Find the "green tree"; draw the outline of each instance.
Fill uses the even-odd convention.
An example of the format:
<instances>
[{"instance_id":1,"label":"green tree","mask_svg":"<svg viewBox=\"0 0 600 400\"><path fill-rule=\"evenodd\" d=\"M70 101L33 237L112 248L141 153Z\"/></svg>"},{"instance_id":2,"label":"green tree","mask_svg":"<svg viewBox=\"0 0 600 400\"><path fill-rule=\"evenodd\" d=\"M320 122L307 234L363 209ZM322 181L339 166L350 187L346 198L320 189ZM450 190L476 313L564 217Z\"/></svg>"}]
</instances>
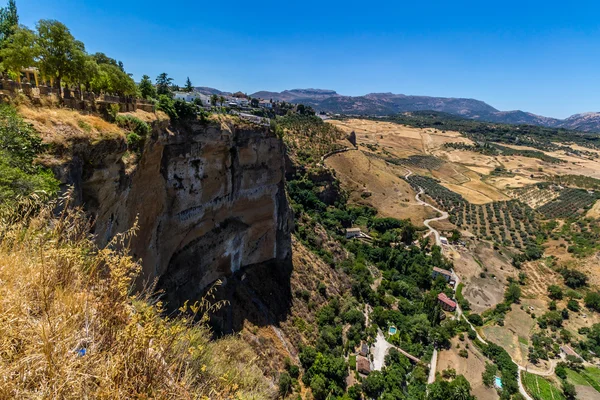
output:
<instances>
[{"instance_id":1,"label":"green tree","mask_svg":"<svg viewBox=\"0 0 600 400\"><path fill-rule=\"evenodd\" d=\"M55 20L40 20L37 25L39 52L39 65L43 76L54 78L59 91L59 96L61 96L61 86L64 79L72 81L81 76L81 70L84 69L86 58L85 48L82 42L76 40L65 25Z\"/></svg>"},{"instance_id":2,"label":"green tree","mask_svg":"<svg viewBox=\"0 0 600 400\"><path fill-rule=\"evenodd\" d=\"M548 286L548 294L551 299L556 300L561 300L563 297L563 292L561 288L557 285L552 285Z\"/></svg>"},{"instance_id":3,"label":"green tree","mask_svg":"<svg viewBox=\"0 0 600 400\"><path fill-rule=\"evenodd\" d=\"M313 395L316 400L323 400L327 397L328 393L328 389L327 384L324 377L320 375L314 375L310 382L310 387L312 391Z\"/></svg>"},{"instance_id":4,"label":"green tree","mask_svg":"<svg viewBox=\"0 0 600 400\"><path fill-rule=\"evenodd\" d=\"M210 101L213 106L216 106L219 100L219 98L216 94L212 94L210 98Z\"/></svg>"},{"instance_id":5,"label":"green tree","mask_svg":"<svg viewBox=\"0 0 600 400\"><path fill-rule=\"evenodd\" d=\"M584 299L585 306L593 310L600 312L600 292L595 292L589 291L591 292L588 292Z\"/></svg>"},{"instance_id":6,"label":"green tree","mask_svg":"<svg viewBox=\"0 0 600 400\"><path fill-rule=\"evenodd\" d=\"M221 106L222 107L225 101L225 97L223 96L219 96L219 102Z\"/></svg>"},{"instance_id":7,"label":"green tree","mask_svg":"<svg viewBox=\"0 0 600 400\"><path fill-rule=\"evenodd\" d=\"M173 97L173 94L171 88L172 83L173 79L169 77L168 78L168 74L163 72L156 79L156 87L157 93L160 97L160 95L165 95L171 98Z\"/></svg>"},{"instance_id":8,"label":"green tree","mask_svg":"<svg viewBox=\"0 0 600 400\"><path fill-rule=\"evenodd\" d=\"M482 379L484 384L488 387L492 387L494 383L494 379L498 371L498 369L496 365L488 363L486 363L484 372L482 374Z\"/></svg>"},{"instance_id":9,"label":"green tree","mask_svg":"<svg viewBox=\"0 0 600 400\"><path fill-rule=\"evenodd\" d=\"M521 290L518 284L514 282L510 284L505 293L505 301L511 303L519 303L521 294Z\"/></svg>"},{"instance_id":10,"label":"green tree","mask_svg":"<svg viewBox=\"0 0 600 400\"><path fill-rule=\"evenodd\" d=\"M58 191L58 182L51 171L42 168L33 162L35 157L42 149L42 140L30 125L24 122L13 107L3 104L0 108L0 205L9 204L21 197L25 197L35 193L42 196L50 196Z\"/></svg>"},{"instance_id":11,"label":"green tree","mask_svg":"<svg viewBox=\"0 0 600 400\"><path fill-rule=\"evenodd\" d=\"M17 77L17 81L20 81L20 70L27 67L35 66L35 60L38 55L38 48L36 44L36 34L31 30L25 27L18 27L13 34L3 41L2 47L0 49L0 57L2 69L14 73Z\"/></svg>"},{"instance_id":12,"label":"green tree","mask_svg":"<svg viewBox=\"0 0 600 400\"><path fill-rule=\"evenodd\" d=\"M157 92L156 88L152 83L149 76L147 75L143 75L138 87L139 90L142 98L148 99L157 97Z\"/></svg>"},{"instance_id":13,"label":"green tree","mask_svg":"<svg viewBox=\"0 0 600 400\"><path fill-rule=\"evenodd\" d=\"M7 7L0 8L0 49L4 47L5 41L14 33L18 26L19 20L16 4L14 0L9 0Z\"/></svg>"},{"instance_id":14,"label":"green tree","mask_svg":"<svg viewBox=\"0 0 600 400\"><path fill-rule=\"evenodd\" d=\"M379 371L374 371L369 374L365 380L362 385L364 393L370 398L378 399L385 388L385 378L383 374Z\"/></svg>"},{"instance_id":15,"label":"green tree","mask_svg":"<svg viewBox=\"0 0 600 400\"><path fill-rule=\"evenodd\" d=\"M123 95L133 95L137 93L137 87L132 78L125 73L117 66L110 64L103 64L98 65L98 73L91 81L91 87L94 92L104 92L115 93Z\"/></svg>"},{"instance_id":16,"label":"green tree","mask_svg":"<svg viewBox=\"0 0 600 400\"><path fill-rule=\"evenodd\" d=\"M280 375L279 380L279 392L282 397L285 397L292 392L292 379L290 375L286 372L282 372Z\"/></svg>"},{"instance_id":17,"label":"green tree","mask_svg":"<svg viewBox=\"0 0 600 400\"><path fill-rule=\"evenodd\" d=\"M186 92L192 92L194 88L191 81L189 77L188 76L184 88Z\"/></svg>"},{"instance_id":18,"label":"green tree","mask_svg":"<svg viewBox=\"0 0 600 400\"><path fill-rule=\"evenodd\" d=\"M574 385L569 383L565 381L563 381L562 386L563 393L564 395L567 400L572 400L576 399L576 390Z\"/></svg>"}]
</instances>

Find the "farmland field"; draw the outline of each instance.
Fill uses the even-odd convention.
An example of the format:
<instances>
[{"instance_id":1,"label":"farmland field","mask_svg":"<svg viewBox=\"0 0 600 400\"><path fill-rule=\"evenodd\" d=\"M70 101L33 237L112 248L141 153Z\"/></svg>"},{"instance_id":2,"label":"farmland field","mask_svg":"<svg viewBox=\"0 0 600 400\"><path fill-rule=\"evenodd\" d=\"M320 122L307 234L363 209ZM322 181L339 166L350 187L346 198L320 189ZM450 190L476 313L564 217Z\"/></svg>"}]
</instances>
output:
<instances>
[{"instance_id":1,"label":"farmland field","mask_svg":"<svg viewBox=\"0 0 600 400\"><path fill-rule=\"evenodd\" d=\"M523 382L528 393L536 400L563 400L565 399L561 391L549 381L542 377L532 374L526 372L522 372L522 376Z\"/></svg>"},{"instance_id":2,"label":"farmland field","mask_svg":"<svg viewBox=\"0 0 600 400\"><path fill-rule=\"evenodd\" d=\"M581 189L568 188L563 190L557 198L549 202L538 208L538 211L544 215L547 219L556 218L567 218L579 214L584 213L591 208L599 197L597 193Z\"/></svg>"},{"instance_id":3,"label":"farmland field","mask_svg":"<svg viewBox=\"0 0 600 400\"><path fill-rule=\"evenodd\" d=\"M494 239L503 244L519 248L524 247L533 240L538 229L533 210L525 204L515 200L489 203L482 205L472 204L466 201L464 197L448 189L432 178L412 174L407 180L416 190L420 188L444 209L450 213L450 222L461 228L466 228L475 235L490 240Z\"/></svg>"}]
</instances>

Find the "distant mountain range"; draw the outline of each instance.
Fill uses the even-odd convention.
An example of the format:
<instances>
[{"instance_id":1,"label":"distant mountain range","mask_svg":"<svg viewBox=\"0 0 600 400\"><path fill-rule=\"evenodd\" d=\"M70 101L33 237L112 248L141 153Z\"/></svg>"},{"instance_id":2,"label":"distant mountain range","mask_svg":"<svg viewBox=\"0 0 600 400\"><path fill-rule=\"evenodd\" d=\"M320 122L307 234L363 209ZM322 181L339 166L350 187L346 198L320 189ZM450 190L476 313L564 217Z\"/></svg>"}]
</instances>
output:
<instances>
[{"instance_id":1,"label":"distant mountain range","mask_svg":"<svg viewBox=\"0 0 600 400\"><path fill-rule=\"evenodd\" d=\"M418 96L388 93L373 93L362 96L343 96L332 90L314 89L294 89L281 92L262 91L254 93L251 97L276 100L309 105L318 111L356 115L389 115L403 112L422 111L438 111L460 116L466 118L490 122L514 124L527 124L558 128L571 129L586 132L600 132L600 112L593 112L577 114L562 120L538 115L518 110L514 111L501 111L480 100L461 98L453 98ZM208 91L210 88L202 88Z\"/></svg>"}]
</instances>

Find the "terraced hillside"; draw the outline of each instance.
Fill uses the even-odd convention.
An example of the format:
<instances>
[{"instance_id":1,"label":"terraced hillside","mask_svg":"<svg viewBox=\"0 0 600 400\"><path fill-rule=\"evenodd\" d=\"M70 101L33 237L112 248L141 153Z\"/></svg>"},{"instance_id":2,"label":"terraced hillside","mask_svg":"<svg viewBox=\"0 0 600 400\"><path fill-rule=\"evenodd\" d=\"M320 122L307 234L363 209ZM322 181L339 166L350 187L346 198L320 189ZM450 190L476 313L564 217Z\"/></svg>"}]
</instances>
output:
<instances>
[{"instance_id":1,"label":"terraced hillside","mask_svg":"<svg viewBox=\"0 0 600 400\"><path fill-rule=\"evenodd\" d=\"M533 210L525 204L516 200L490 203L483 205L477 205L469 203L460 195L444 187L436 179L417 175L411 175L406 180L416 189L423 189L433 200L450 213L450 221L457 226L468 230L475 235L488 240L495 240L505 245L521 248L534 240L538 228Z\"/></svg>"}]
</instances>

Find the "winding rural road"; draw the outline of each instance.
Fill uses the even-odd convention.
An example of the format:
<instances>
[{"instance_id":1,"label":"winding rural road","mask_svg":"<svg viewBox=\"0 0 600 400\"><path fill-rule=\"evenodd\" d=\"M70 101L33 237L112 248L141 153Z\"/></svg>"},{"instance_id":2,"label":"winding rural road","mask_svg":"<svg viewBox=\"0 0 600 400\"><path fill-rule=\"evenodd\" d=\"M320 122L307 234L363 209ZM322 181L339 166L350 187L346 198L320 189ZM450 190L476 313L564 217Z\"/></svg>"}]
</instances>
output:
<instances>
[{"instance_id":1,"label":"winding rural road","mask_svg":"<svg viewBox=\"0 0 600 400\"><path fill-rule=\"evenodd\" d=\"M425 193L423 188L419 187L419 192L416 194L415 199L418 204L431 208L442 215L435 218L428 219L423 221L423 224L430 230L429 234L433 234L435 238L437 246L442 246L440 233L430 225L431 222L440 221L447 219L450 215L445 211L441 210L426 202L420 199L419 196ZM404 178L407 180L413 173L409 168L404 167L407 171L407 172Z\"/></svg>"},{"instance_id":2,"label":"winding rural road","mask_svg":"<svg viewBox=\"0 0 600 400\"><path fill-rule=\"evenodd\" d=\"M420 199L419 196L425 193L424 188L419 188L419 192L415 196L416 201L420 204L431 208L442 215L442 216L425 220L423 223L434 236L438 246L442 247L441 238L439 231L432 227L429 223L447 219L450 215L445 211L441 210ZM541 376L549 376L553 375L558 360L552 360L550 364L550 369L546 371L529 370L525 367L518 364L511 356L512 361L518 366L518 385L520 394L527 400L534 400L526 391L521 378L521 371L526 371L533 374ZM463 313L457 302L456 312L459 319L462 317L475 332L478 340L484 344L488 344L485 340L474 327ZM430 373L428 379L428 384L434 383L438 354L435 348L430 365ZM461 279L452 270L453 278L455 281L454 291L456 292ZM412 175L412 171L406 168L407 172L404 179L408 179Z\"/></svg>"}]
</instances>

